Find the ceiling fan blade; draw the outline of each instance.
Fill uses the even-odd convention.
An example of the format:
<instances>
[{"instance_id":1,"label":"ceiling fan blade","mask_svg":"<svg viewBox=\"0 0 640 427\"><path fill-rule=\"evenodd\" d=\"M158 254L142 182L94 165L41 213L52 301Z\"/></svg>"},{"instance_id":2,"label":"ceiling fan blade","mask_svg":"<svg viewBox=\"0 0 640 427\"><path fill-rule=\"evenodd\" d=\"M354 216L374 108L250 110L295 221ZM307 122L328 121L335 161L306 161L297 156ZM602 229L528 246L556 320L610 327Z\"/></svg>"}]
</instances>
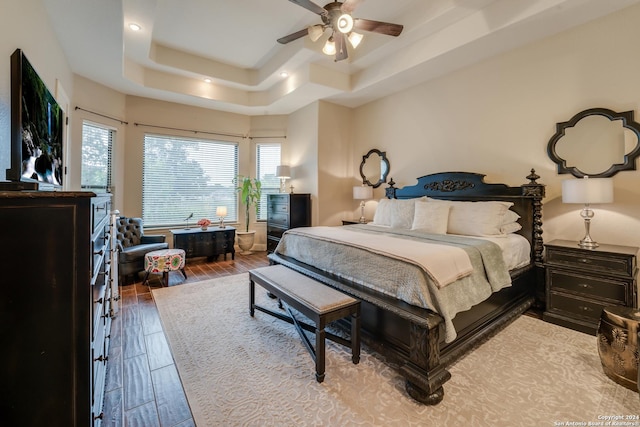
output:
<instances>
[{"instance_id":1,"label":"ceiling fan blade","mask_svg":"<svg viewBox=\"0 0 640 427\"><path fill-rule=\"evenodd\" d=\"M358 19L354 19L354 28L365 31L374 32L387 35L394 36L399 36L403 29L403 25L389 23L364 19Z\"/></svg>"},{"instance_id":2,"label":"ceiling fan blade","mask_svg":"<svg viewBox=\"0 0 640 427\"><path fill-rule=\"evenodd\" d=\"M328 12L323 8L309 0L289 0L289 1L298 5L319 15L324 15Z\"/></svg>"},{"instance_id":3,"label":"ceiling fan blade","mask_svg":"<svg viewBox=\"0 0 640 427\"><path fill-rule=\"evenodd\" d=\"M308 30L309 29L305 28L303 29L298 31L277 39L277 42L282 44L286 44L290 42L298 39L307 35L308 34Z\"/></svg>"},{"instance_id":4,"label":"ceiling fan blade","mask_svg":"<svg viewBox=\"0 0 640 427\"><path fill-rule=\"evenodd\" d=\"M336 32L333 37L334 37L335 47L336 47L335 62L340 61L346 59L348 56L347 46L346 42L346 38L343 33Z\"/></svg>"},{"instance_id":5,"label":"ceiling fan blade","mask_svg":"<svg viewBox=\"0 0 640 427\"><path fill-rule=\"evenodd\" d=\"M345 0L342 5L341 8L342 12L346 13L350 13L354 11L364 0Z\"/></svg>"}]
</instances>

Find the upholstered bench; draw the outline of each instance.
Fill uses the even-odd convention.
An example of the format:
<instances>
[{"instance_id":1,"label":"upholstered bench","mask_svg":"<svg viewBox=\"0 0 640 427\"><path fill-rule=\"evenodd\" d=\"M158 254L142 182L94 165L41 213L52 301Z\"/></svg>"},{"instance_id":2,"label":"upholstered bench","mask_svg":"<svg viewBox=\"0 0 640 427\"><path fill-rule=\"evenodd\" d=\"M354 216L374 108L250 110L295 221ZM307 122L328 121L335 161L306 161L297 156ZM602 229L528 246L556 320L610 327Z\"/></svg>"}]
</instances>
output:
<instances>
[{"instance_id":1,"label":"upholstered bench","mask_svg":"<svg viewBox=\"0 0 640 427\"><path fill-rule=\"evenodd\" d=\"M353 364L359 363L360 355L360 301L286 267L279 265L275 265L256 269L250 271L250 314L253 318L256 309L293 324L300 335L304 344L314 360L316 365L316 381L323 382L325 374L325 337L333 341L351 348ZM286 304L289 316L255 304L255 287L256 283ZM325 331L325 327L332 322L346 317L351 315L351 332L350 341L329 332ZM301 322L293 315L292 308L296 310L315 323L314 327ZM315 349L305 333L302 329L315 333Z\"/></svg>"},{"instance_id":2,"label":"upholstered bench","mask_svg":"<svg viewBox=\"0 0 640 427\"><path fill-rule=\"evenodd\" d=\"M148 278L150 273L163 273L163 281L167 288L169 285L169 272L179 270L186 280L187 276L185 270L186 255L184 250L180 249L163 249L149 252L145 255L144 268L146 273L143 281L143 285L148 284Z\"/></svg>"}]
</instances>

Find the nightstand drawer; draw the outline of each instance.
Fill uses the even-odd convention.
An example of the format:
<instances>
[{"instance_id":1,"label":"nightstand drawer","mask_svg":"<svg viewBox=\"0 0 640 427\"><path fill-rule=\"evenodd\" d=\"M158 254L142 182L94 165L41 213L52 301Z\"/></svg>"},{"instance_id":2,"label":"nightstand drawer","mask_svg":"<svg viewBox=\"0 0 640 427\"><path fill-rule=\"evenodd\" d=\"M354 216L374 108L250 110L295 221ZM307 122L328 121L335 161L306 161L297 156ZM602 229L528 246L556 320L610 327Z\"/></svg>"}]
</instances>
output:
<instances>
[{"instance_id":1,"label":"nightstand drawer","mask_svg":"<svg viewBox=\"0 0 640 427\"><path fill-rule=\"evenodd\" d=\"M570 268L576 268L585 271L591 271L629 276L633 275L635 267L634 262L634 258L627 256L615 256L615 254L603 254L595 252L593 253L584 250L576 251L565 250L561 248L546 247L546 263L550 265L561 265Z\"/></svg>"},{"instance_id":2,"label":"nightstand drawer","mask_svg":"<svg viewBox=\"0 0 640 427\"><path fill-rule=\"evenodd\" d=\"M598 299L605 299L613 304L620 304L627 305L627 290L630 285L628 281L620 281L608 278L597 277L550 268L547 270L549 287L551 292L558 290L579 294Z\"/></svg>"},{"instance_id":3,"label":"nightstand drawer","mask_svg":"<svg viewBox=\"0 0 640 427\"><path fill-rule=\"evenodd\" d=\"M597 321L600 317L603 309L608 304L599 304L598 302L576 298L566 295L552 293L549 298L547 310L559 312L573 316L582 317Z\"/></svg>"}]
</instances>

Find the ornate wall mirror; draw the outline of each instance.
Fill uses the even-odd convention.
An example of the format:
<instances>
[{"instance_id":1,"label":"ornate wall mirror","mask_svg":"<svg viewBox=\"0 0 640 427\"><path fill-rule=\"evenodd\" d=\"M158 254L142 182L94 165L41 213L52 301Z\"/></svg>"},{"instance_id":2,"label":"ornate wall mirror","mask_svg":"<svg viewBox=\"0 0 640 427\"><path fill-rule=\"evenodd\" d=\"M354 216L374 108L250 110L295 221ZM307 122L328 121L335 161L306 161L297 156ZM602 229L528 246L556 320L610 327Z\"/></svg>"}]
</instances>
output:
<instances>
[{"instance_id":1,"label":"ornate wall mirror","mask_svg":"<svg viewBox=\"0 0 640 427\"><path fill-rule=\"evenodd\" d=\"M386 182L390 167L389 161L386 157L386 153L376 149L371 149L367 154L363 156L362 162L360 165L360 174L364 183L375 188Z\"/></svg>"},{"instance_id":2,"label":"ornate wall mirror","mask_svg":"<svg viewBox=\"0 0 640 427\"><path fill-rule=\"evenodd\" d=\"M556 132L549 142L547 148L548 155L557 165L558 173L569 173L579 178L586 176L595 177L610 177L623 170L636 170L635 160L640 154L640 124L634 121L633 111L618 113L608 109L600 108L593 108L578 113L567 122L557 123Z\"/></svg>"}]
</instances>

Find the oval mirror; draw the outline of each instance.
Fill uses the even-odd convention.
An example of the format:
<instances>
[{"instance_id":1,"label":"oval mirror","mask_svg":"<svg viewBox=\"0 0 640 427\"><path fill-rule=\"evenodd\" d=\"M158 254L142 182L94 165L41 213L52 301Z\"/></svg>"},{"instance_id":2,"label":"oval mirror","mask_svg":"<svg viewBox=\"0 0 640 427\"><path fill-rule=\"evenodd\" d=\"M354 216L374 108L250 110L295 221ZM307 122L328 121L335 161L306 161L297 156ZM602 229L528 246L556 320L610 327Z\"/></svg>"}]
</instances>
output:
<instances>
[{"instance_id":1,"label":"oval mirror","mask_svg":"<svg viewBox=\"0 0 640 427\"><path fill-rule=\"evenodd\" d=\"M622 170L635 170L635 160L640 154L640 125L633 120L633 111L618 113L611 110L600 108L594 108L577 113L570 121L556 124L557 132L550 140L547 149L548 155L558 166L558 173L569 173L577 177L610 177Z\"/></svg>"},{"instance_id":2,"label":"oval mirror","mask_svg":"<svg viewBox=\"0 0 640 427\"><path fill-rule=\"evenodd\" d=\"M364 183L375 188L379 187L383 183L385 183L389 172L390 166L388 159L386 157L386 153L376 149L371 149L363 158L360 168L360 174Z\"/></svg>"}]
</instances>

